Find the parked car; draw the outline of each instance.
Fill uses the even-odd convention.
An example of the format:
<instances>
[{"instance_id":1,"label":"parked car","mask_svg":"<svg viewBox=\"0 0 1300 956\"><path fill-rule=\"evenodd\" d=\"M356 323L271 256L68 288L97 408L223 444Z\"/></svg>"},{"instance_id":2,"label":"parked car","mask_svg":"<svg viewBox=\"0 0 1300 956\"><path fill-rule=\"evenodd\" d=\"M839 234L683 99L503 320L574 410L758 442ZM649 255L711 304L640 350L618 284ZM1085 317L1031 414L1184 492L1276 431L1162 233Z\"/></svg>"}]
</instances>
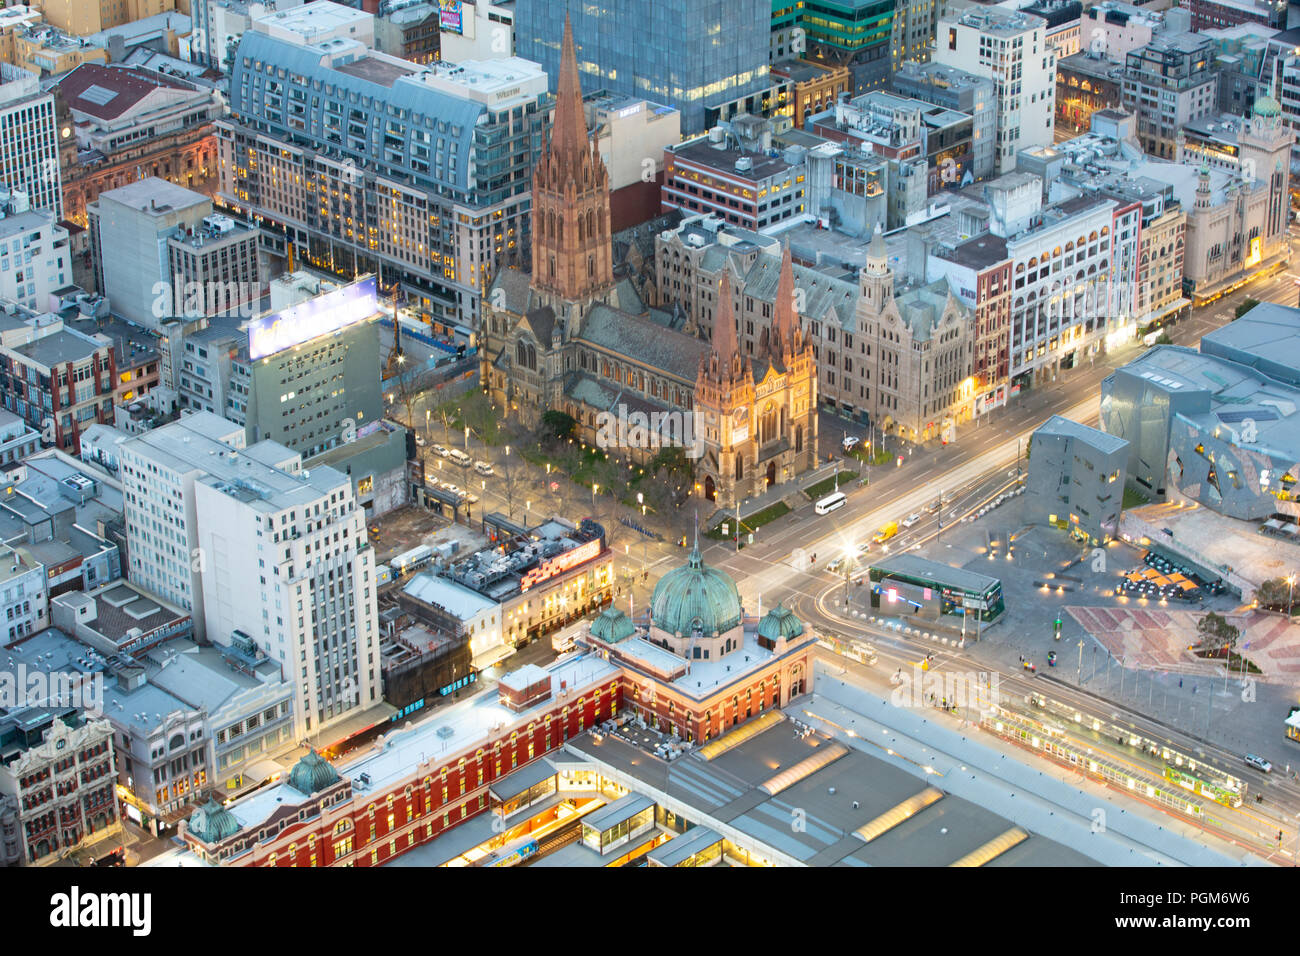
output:
<instances>
[{"instance_id":1,"label":"parked car","mask_svg":"<svg viewBox=\"0 0 1300 956\"><path fill-rule=\"evenodd\" d=\"M446 459L449 455L449 449L440 444L434 444L431 449L439 456Z\"/></svg>"},{"instance_id":2,"label":"parked car","mask_svg":"<svg viewBox=\"0 0 1300 956\"><path fill-rule=\"evenodd\" d=\"M425 447L427 444L426 440L422 437L416 436L415 441L417 447Z\"/></svg>"},{"instance_id":3,"label":"parked car","mask_svg":"<svg viewBox=\"0 0 1300 956\"><path fill-rule=\"evenodd\" d=\"M490 476L494 474L494 470L490 463L480 460L476 460L473 465L475 471L481 475Z\"/></svg>"},{"instance_id":4,"label":"parked car","mask_svg":"<svg viewBox=\"0 0 1300 956\"><path fill-rule=\"evenodd\" d=\"M853 436L846 436L843 440L842 445L844 452L850 452L861 442L860 438Z\"/></svg>"},{"instance_id":5,"label":"parked car","mask_svg":"<svg viewBox=\"0 0 1300 956\"><path fill-rule=\"evenodd\" d=\"M447 457L454 463L462 467L469 467L474 460L464 452L457 449L450 449Z\"/></svg>"}]
</instances>

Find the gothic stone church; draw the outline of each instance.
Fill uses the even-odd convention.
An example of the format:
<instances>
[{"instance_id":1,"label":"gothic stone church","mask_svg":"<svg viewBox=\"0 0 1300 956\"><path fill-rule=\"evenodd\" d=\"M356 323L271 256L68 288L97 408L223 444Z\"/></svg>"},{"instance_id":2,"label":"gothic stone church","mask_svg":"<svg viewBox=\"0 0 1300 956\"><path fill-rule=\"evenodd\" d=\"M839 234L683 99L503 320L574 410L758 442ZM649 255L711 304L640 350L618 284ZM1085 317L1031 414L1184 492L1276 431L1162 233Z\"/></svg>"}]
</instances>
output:
<instances>
[{"instance_id":1,"label":"gothic stone church","mask_svg":"<svg viewBox=\"0 0 1300 956\"><path fill-rule=\"evenodd\" d=\"M556 104L551 129L532 179L532 275L513 268L502 269L491 284L483 311L481 380L495 403L535 425L546 410L561 410L576 419L584 441L596 444L608 417L664 416L676 426L688 419L694 435L671 434L693 441L698 495L727 508L774 485L790 481L816 466L818 396L815 358L796 311L793 272L788 250L783 259L773 317L752 357L740 354L733 296L725 271L719 287L719 309L712 343L696 335L691 322L683 332L655 321L629 281L613 275L608 173L585 123L572 34L566 22ZM640 461L652 458L659 448L637 429L630 435L653 447L608 449Z\"/></svg>"}]
</instances>

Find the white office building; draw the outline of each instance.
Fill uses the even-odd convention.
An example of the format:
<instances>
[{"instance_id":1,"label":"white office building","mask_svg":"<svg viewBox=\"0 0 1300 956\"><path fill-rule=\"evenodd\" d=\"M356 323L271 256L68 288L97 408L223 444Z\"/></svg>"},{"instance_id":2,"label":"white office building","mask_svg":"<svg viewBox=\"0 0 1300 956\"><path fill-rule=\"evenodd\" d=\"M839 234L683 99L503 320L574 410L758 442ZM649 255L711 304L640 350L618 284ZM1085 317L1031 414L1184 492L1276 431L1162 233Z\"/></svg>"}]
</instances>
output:
<instances>
[{"instance_id":1,"label":"white office building","mask_svg":"<svg viewBox=\"0 0 1300 956\"><path fill-rule=\"evenodd\" d=\"M41 90L39 79L35 74L6 63L0 63L0 180L12 188L26 190L33 209L51 211L56 222L63 218L62 185L57 144L54 93Z\"/></svg>"},{"instance_id":2,"label":"white office building","mask_svg":"<svg viewBox=\"0 0 1300 956\"><path fill-rule=\"evenodd\" d=\"M956 17L940 19L932 61L993 79L997 114L995 151L996 173L1001 174L1015 170L1019 150L1028 147L1053 143L1056 70L1056 52L1047 37L1047 21L1037 15L994 8L973 10Z\"/></svg>"},{"instance_id":3,"label":"white office building","mask_svg":"<svg viewBox=\"0 0 1300 956\"><path fill-rule=\"evenodd\" d=\"M326 466L303 470L300 455L270 440L245 447L243 429L212 414L200 412L121 444L120 452L132 580L193 611L196 634L221 647L249 641L279 665L294 687L297 737L304 737L340 718L380 701L379 639L373 557L349 476Z\"/></svg>"},{"instance_id":4,"label":"white office building","mask_svg":"<svg viewBox=\"0 0 1300 956\"><path fill-rule=\"evenodd\" d=\"M52 212L32 210L28 194L23 190L12 189L0 182L0 299L18 303L32 310L43 311L49 307L49 295L71 283L71 269L68 232L56 222Z\"/></svg>"}]
</instances>

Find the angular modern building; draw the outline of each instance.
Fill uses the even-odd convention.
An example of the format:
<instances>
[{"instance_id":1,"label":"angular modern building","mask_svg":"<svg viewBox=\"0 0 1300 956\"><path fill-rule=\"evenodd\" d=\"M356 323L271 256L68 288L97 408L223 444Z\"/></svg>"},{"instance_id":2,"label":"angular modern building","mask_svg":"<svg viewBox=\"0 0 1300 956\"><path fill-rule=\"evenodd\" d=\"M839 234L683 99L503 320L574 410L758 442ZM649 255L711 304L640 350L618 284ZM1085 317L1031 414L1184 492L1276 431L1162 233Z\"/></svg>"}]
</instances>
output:
<instances>
[{"instance_id":1,"label":"angular modern building","mask_svg":"<svg viewBox=\"0 0 1300 956\"><path fill-rule=\"evenodd\" d=\"M516 0L514 23L517 56L541 63L554 85L560 74L562 34L566 14L572 17L579 72L587 89L603 89L673 106L680 110L683 135L701 134L716 122L721 106L770 87L768 73L771 14L770 0L598 0L594 3L571 0ZM875 0L891 8L893 0Z\"/></svg>"},{"instance_id":2,"label":"angular modern building","mask_svg":"<svg viewBox=\"0 0 1300 956\"><path fill-rule=\"evenodd\" d=\"M1069 531L1072 535L1090 543L1103 543L1117 535L1122 502L1129 442L1055 414L1033 432L1031 443L1025 505L1027 520L1049 524Z\"/></svg>"},{"instance_id":3,"label":"angular modern building","mask_svg":"<svg viewBox=\"0 0 1300 956\"><path fill-rule=\"evenodd\" d=\"M1295 490L1300 474L1300 389L1249 366L1211 353L1225 345L1223 341L1202 352L1179 346L1157 346L1107 377L1102 384L1100 425L1106 432L1129 442L1127 475L1146 494L1159 498L1185 496L1229 516L1244 519L1266 519L1276 514L1300 516ZM1294 381L1300 365L1292 365L1289 375Z\"/></svg>"}]
</instances>

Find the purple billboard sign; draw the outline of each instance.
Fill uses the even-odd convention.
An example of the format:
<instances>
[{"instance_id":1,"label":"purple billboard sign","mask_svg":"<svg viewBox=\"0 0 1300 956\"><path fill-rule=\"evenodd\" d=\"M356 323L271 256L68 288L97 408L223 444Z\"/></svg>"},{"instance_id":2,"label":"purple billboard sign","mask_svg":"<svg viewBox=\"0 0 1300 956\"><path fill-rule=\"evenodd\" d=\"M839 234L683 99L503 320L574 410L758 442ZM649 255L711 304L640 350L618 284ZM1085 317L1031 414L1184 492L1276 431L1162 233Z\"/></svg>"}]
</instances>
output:
<instances>
[{"instance_id":1,"label":"purple billboard sign","mask_svg":"<svg viewBox=\"0 0 1300 956\"><path fill-rule=\"evenodd\" d=\"M369 276L333 291L313 298L281 312L267 314L251 321L248 326L250 359L255 360L338 330L374 315L378 310L377 284L375 276Z\"/></svg>"},{"instance_id":2,"label":"purple billboard sign","mask_svg":"<svg viewBox=\"0 0 1300 956\"><path fill-rule=\"evenodd\" d=\"M463 34L463 18L461 0L439 0L440 12L440 26L442 30L457 34Z\"/></svg>"}]
</instances>

